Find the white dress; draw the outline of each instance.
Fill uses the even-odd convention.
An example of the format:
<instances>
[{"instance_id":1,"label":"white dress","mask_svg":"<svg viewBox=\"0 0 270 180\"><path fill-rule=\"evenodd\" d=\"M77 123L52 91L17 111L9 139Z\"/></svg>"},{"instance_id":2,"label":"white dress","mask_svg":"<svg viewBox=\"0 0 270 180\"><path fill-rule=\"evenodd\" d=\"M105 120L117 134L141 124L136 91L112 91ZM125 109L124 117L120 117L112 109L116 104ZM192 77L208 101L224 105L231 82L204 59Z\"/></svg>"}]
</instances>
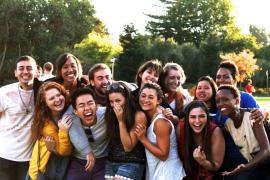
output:
<instances>
[{"instance_id":1,"label":"white dress","mask_svg":"<svg viewBox=\"0 0 270 180\"><path fill-rule=\"evenodd\" d=\"M168 157L166 161L163 161L158 158L146 149L147 164L146 173L146 179L149 180L181 180L186 175L181 161L178 155L177 146L176 136L174 127L171 121L167 120L170 122L172 128L170 136L170 146L169 153ZM156 144L156 136L154 132L154 126L156 121L160 118L168 120L161 114L159 114L152 122L147 130L147 137L152 144Z\"/></svg>"}]
</instances>

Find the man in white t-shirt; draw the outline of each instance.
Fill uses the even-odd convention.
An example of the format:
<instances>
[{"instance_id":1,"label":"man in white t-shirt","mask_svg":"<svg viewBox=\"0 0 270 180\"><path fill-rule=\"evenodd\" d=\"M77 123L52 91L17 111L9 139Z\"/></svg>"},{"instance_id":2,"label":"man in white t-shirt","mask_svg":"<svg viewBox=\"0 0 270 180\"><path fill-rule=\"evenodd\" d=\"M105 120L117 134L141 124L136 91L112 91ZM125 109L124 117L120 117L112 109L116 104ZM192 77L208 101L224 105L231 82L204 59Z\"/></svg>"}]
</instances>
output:
<instances>
[{"instance_id":1,"label":"man in white t-shirt","mask_svg":"<svg viewBox=\"0 0 270 180\"><path fill-rule=\"evenodd\" d=\"M52 74L53 72L53 64L50 62L46 62L43 66L43 74L39 79L40 81L44 81L48 79L50 79L54 77L56 77Z\"/></svg>"},{"instance_id":2,"label":"man in white t-shirt","mask_svg":"<svg viewBox=\"0 0 270 180\"><path fill-rule=\"evenodd\" d=\"M33 81L37 66L35 61L32 57L28 56L22 56L17 59L16 64L15 75L19 82L14 83L4 86L0 88L0 142L1 146L0 151L0 180L21 180L25 179L26 174L28 170L28 166L32 151L33 143L31 139L31 124L33 119L34 107L34 102Z\"/></svg>"}]
</instances>

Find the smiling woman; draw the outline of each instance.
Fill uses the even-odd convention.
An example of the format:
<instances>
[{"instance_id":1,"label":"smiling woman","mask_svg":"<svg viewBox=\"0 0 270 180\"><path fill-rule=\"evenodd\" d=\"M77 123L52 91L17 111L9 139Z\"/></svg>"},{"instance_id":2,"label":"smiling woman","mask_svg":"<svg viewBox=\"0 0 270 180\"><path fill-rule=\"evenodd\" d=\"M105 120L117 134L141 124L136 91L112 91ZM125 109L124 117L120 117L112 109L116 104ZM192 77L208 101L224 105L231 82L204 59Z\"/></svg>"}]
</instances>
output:
<instances>
[{"instance_id":1,"label":"smiling woman","mask_svg":"<svg viewBox=\"0 0 270 180\"><path fill-rule=\"evenodd\" d=\"M224 165L226 168L222 175L229 176L234 175L235 178L254 179L260 177L260 179L269 179L269 174L264 174L264 168L270 165L262 162L269 157L269 144L262 121L264 117L260 115L259 121L255 121L252 123L251 119L253 119L250 112L246 112L244 109L240 109L240 94L237 88L231 85L223 85L218 88L216 97L217 105L218 109L225 115L229 117L226 120L224 125L226 132L230 134L236 146L234 146L234 151L240 151L241 155L244 157L245 161L236 161L236 157L229 158ZM231 146L226 146L228 152L232 148Z\"/></svg>"},{"instance_id":2,"label":"smiling woman","mask_svg":"<svg viewBox=\"0 0 270 180\"><path fill-rule=\"evenodd\" d=\"M184 163L184 167L187 173L187 179L204 179L206 180L215 179L214 176L215 171L219 170L223 161L225 149L225 142L222 133L221 129L211 122L207 105L202 101L193 100L186 108L186 115L184 121L180 121L177 127L176 131L178 140L179 154L181 159Z\"/></svg>"},{"instance_id":3,"label":"smiling woman","mask_svg":"<svg viewBox=\"0 0 270 180\"><path fill-rule=\"evenodd\" d=\"M137 108L131 94L129 89L124 83L120 82L115 82L108 86L106 95L107 99L105 118L106 122L107 134L110 139L109 148L108 160L106 164L105 176L106 180L121 179L130 179L137 180L141 179L144 170L145 158L145 154L143 145L139 142L138 138L135 133L135 127L138 125L145 127L147 122L145 114Z\"/></svg>"},{"instance_id":4,"label":"smiling woman","mask_svg":"<svg viewBox=\"0 0 270 180\"><path fill-rule=\"evenodd\" d=\"M59 84L54 82L45 82L40 88L37 95L37 101L35 105L34 121L31 128L33 141L36 141L33 151L32 156L30 161L29 172L30 179L36 179L38 173L40 172L48 179L54 179L56 178L63 179L68 162L68 158L63 157L69 155L70 155L72 151L72 147L68 136L68 132L72 122L71 116L62 116L65 109L65 102L66 92L64 88Z\"/></svg>"}]
</instances>

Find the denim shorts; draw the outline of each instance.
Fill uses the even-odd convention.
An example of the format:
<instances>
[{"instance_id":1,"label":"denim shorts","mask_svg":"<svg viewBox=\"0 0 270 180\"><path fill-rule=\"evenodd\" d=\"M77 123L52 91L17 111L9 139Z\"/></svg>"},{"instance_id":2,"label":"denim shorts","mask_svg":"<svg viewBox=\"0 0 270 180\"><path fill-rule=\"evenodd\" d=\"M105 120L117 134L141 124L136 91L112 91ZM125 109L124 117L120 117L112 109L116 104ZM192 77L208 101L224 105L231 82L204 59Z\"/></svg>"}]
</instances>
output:
<instances>
[{"instance_id":1,"label":"denim shorts","mask_svg":"<svg viewBox=\"0 0 270 180\"><path fill-rule=\"evenodd\" d=\"M121 178L129 180L140 180L142 177L144 171L145 165L137 163L121 163L111 162L107 160L106 163L105 174L105 178Z\"/></svg>"}]
</instances>

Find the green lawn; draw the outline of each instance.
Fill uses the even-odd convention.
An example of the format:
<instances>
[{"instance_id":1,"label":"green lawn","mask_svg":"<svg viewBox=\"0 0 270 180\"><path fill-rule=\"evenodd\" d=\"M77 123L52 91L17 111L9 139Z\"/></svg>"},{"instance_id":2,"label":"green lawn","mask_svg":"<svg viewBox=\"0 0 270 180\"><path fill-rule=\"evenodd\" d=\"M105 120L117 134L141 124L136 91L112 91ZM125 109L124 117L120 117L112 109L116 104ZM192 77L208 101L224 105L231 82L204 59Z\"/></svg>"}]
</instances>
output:
<instances>
[{"instance_id":1,"label":"green lawn","mask_svg":"<svg viewBox=\"0 0 270 180\"><path fill-rule=\"evenodd\" d=\"M256 100L260 106L261 107L265 108L270 109L270 97L255 97Z\"/></svg>"}]
</instances>

